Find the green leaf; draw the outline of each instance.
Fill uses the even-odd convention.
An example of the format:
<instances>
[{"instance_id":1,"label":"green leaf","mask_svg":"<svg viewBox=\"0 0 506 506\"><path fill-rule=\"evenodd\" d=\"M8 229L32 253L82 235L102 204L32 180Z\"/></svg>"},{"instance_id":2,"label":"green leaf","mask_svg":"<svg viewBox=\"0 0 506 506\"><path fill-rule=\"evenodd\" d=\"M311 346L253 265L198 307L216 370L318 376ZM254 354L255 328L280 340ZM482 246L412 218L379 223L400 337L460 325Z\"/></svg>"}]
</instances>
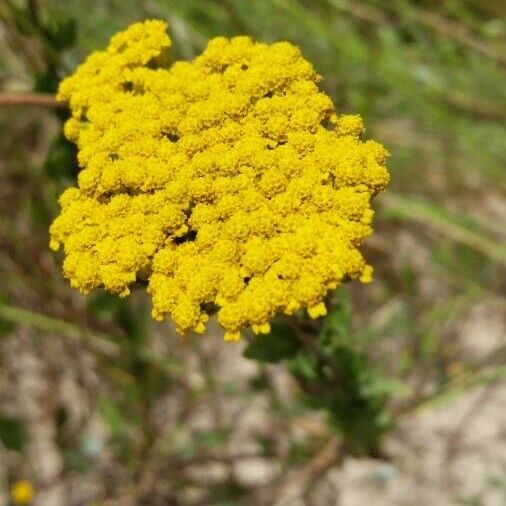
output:
<instances>
[{"instance_id":1,"label":"green leaf","mask_svg":"<svg viewBox=\"0 0 506 506\"><path fill-rule=\"evenodd\" d=\"M20 452L23 450L26 439L26 433L22 421L17 419L4 417L0 417L0 440L6 448Z\"/></svg>"},{"instance_id":2,"label":"green leaf","mask_svg":"<svg viewBox=\"0 0 506 506\"><path fill-rule=\"evenodd\" d=\"M301 352L296 354L290 361L289 365L291 370L295 376L304 381L312 381L320 379L318 367L318 359L313 355L305 352Z\"/></svg>"},{"instance_id":3,"label":"green leaf","mask_svg":"<svg viewBox=\"0 0 506 506\"><path fill-rule=\"evenodd\" d=\"M285 359L290 358L296 355L300 348L300 344L297 338L291 329L286 325L279 322L275 322L271 324L271 332L266 335L257 335L248 346L244 352L244 357L261 362L277 363Z\"/></svg>"},{"instance_id":4,"label":"green leaf","mask_svg":"<svg viewBox=\"0 0 506 506\"><path fill-rule=\"evenodd\" d=\"M319 335L319 339L322 345L333 347L348 343L352 337L351 326L351 305L348 293L342 289L336 292L333 297L334 303L330 305L329 312L327 316L322 321L321 327Z\"/></svg>"},{"instance_id":5,"label":"green leaf","mask_svg":"<svg viewBox=\"0 0 506 506\"><path fill-rule=\"evenodd\" d=\"M411 388L405 382L392 378L376 376L365 385L363 385L361 390L363 395L367 397L378 397L392 395L399 397L406 397L412 393Z\"/></svg>"}]
</instances>

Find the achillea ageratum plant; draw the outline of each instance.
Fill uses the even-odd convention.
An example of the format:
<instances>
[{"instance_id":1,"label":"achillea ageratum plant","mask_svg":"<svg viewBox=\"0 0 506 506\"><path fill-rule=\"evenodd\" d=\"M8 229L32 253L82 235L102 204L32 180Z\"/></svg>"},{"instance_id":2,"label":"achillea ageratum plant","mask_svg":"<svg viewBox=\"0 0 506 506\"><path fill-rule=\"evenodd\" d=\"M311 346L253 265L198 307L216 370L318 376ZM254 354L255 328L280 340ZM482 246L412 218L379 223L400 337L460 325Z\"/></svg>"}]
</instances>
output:
<instances>
[{"instance_id":1,"label":"achillea ageratum plant","mask_svg":"<svg viewBox=\"0 0 506 506\"><path fill-rule=\"evenodd\" d=\"M80 171L76 188L67 189L60 198L61 212L50 228L52 249L65 248L64 272L73 286L85 294L99 286L124 298L135 283L145 282L153 301L152 316L159 321L170 316L179 332L204 332L210 313L216 311L227 340L239 340L243 328L251 327L254 333L268 333L275 314L291 314L304 307L313 318L325 315L324 296L348 279L371 282L372 270L357 248L372 231L371 199L387 185L389 178L384 162L389 153L375 140L362 141L363 125L359 115L337 115L329 97L318 89L319 76L296 47L284 41L270 45L252 41L249 37L213 38L203 53L191 62L169 63L168 53L171 43L164 22L154 20L135 24L112 38L106 50L93 53L75 72L61 83L58 98L69 103L72 116L65 125L65 135L78 146Z\"/></svg>"}]
</instances>

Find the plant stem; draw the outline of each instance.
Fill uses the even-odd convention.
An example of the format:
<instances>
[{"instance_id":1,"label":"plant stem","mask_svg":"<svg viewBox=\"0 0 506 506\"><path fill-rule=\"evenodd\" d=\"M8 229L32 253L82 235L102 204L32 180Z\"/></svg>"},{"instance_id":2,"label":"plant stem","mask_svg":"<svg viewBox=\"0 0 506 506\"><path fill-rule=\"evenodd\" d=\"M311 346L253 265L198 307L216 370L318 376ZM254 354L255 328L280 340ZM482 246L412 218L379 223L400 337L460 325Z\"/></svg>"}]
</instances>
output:
<instances>
[{"instance_id":1,"label":"plant stem","mask_svg":"<svg viewBox=\"0 0 506 506\"><path fill-rule=\"evenodd\" d=\"M57 101L54 95L47 93L36 93L32 92L20 93L0 92L0 107L11 106L36 106L54 108L66 108L67 106L65 103Z\"/></svg>"}]
</instances>

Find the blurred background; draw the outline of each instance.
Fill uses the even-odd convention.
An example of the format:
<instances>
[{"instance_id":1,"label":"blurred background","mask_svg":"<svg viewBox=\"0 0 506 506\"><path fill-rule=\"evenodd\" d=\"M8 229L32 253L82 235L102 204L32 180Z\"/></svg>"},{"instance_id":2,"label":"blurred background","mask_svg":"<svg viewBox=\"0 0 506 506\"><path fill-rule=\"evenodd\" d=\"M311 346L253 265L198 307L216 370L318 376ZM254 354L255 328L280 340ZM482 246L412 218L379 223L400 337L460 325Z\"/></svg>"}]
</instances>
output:
<instances>
[{"instance_id":1,"label":"blurred background","mask_svg":"<svg viewBox=\"0 0 506 506\"><path fill-rule=\"evenodd\" d=\"M0 505L33 504L38 506L235 505L432 505L501 506L506 505L506 249L506 3L495 0L75 0L0 0ZM245 341L225 344L216 328L205 336L176 337L170 323L156 324L149 317L150 300L140 292L123 301L99 291L85 298L71 289L61 273L62 257L48 251L48 225L58 212L57 195L76 180L75 150L60 134L67 112L51 99L60 79L72 72L88 53L105 46L110 36L131 22L157 17L169 21L173 60L195 58L213 36L247 34L262 42L285 40L297 44L323 77L322 86L332 97L339 113L361 113L370 136L390 149L391 185L376 201L376 228L363 250L377 272L374 284L340 288L331 314L316 332L337 336L359 358L344 373L360 379L360 401L333 404L334 425L299 379L306 363L286 364L276 350L263 358ZM342 444L348 427L369 420L372 398L379 443L359 449Z\"/></svg>"}]
</instances>

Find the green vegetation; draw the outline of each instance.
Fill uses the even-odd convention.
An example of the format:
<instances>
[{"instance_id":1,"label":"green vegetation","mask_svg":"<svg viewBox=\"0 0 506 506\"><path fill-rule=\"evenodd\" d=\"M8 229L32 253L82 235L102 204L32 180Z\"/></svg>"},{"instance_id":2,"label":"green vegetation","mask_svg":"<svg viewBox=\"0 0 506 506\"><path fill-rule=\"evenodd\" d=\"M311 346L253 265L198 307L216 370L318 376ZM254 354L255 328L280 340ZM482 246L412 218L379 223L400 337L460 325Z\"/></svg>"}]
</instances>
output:
<instances>
[{"instance_id":1,"label":"green vegetation","mask_svg":"<svg viewBox=\"0 0 506 506\"><path fill-rule=\"evenodd\" d=\"M482 403L506 378L506 343L493 337L504 330L505 282L506 52L506 4L490 0L254 0L99 0L2 0L0 10L0 505L16 480L30 479L42 505L273 504L294 477L306 504L329 468L338 466L348 457L391 459L386 442L408 418L445 406L479 388ZM57 212L57 195L75 179L78 170L74 148L60 133L66 109L54 107L51 97L60 79L72 71L91 50L103 47L110 35L137 20L160 17L170 22L174 60L194 58L212 36L246 34L263 41L288 40L297 44L323 77L322 85L341 112L362 114L369 135L389 148L392 180L386 193L377 198L375 235L365 245L366 256L376 271L372 285L351 284L333 295L328 316L317 323L299 316L275 322L272 333L236 345L222 342L217 334L179 339L168 325L151 322L148 299L138 292L125 301L99 292L85 298L74 292L61 275L61 257L49 252L47 228ZM476 493L447 493L456 504L484 504L488 488L505 493L499 471ZM237 473L239 464L258 458L271 470L268 481L248 482ZM13 106L13 92L24 92L25 101ZM56 503L43 502L44 494L54 494Z\"/></svg>"}]
</instances>

